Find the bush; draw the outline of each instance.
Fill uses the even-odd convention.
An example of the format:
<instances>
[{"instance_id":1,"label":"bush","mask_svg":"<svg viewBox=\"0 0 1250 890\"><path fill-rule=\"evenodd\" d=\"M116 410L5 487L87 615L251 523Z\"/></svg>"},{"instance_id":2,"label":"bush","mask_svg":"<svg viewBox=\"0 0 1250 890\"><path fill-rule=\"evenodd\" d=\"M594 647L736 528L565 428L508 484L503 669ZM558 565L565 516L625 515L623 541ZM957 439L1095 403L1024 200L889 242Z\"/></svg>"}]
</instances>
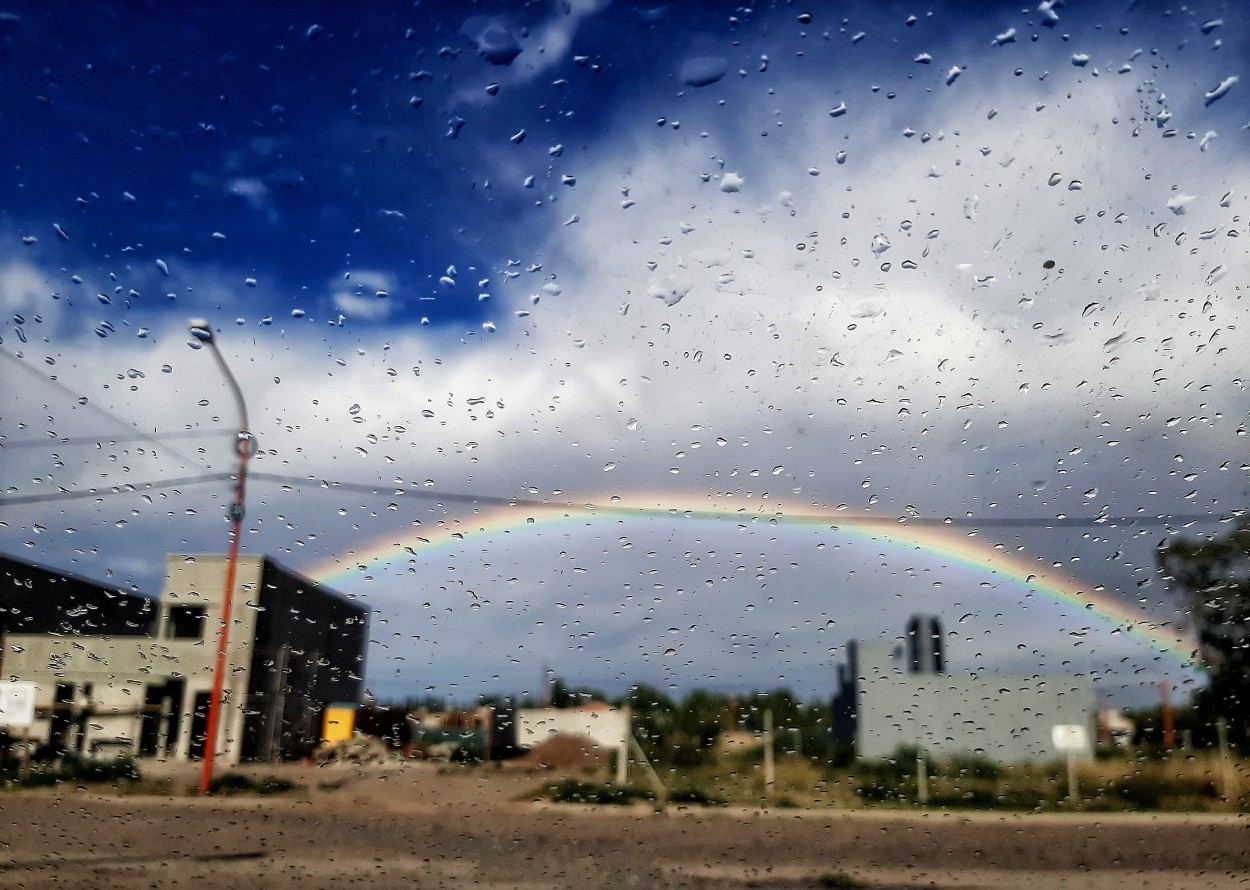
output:
<instances>
[{"instance_id":1,"label":"bush","mask_svg":"<svg viewBox=\"0 0 1250 890\"><path fill-rule=\"evenodd\" d=\"M940 793L931 795L929 803L934 806L949 808L968 807L982 809L995 808L1001 804L1000 798L992 788L981 787L966 789L956 789L949 793Z\"/></svg>"},{"instance_id":2,"label":"bush","mask_svg":"<svg viewBox=\"0 0 1250 890\"><path fill-rule=\"evenodd\" d=\"M105 783L138 781L141 777L135 761L128 757L119 757L114 759L85 759L67 760L61 769L67 779L89 783Z\"/></svg>"},{"instance_id":3,"label":"bush","mask_svg":"<svg viewBox=\"0 0 1250 890\"><path fill-rule=\"evenodd\" d=\"M271 775L255 780L246 775L238 773L227 773L214 779L209 787L209 793L227 795L251 793L265 795L284 793L296 790L300 787L294 782Z\"/></svg>"},{"instance_id":4,"label":"bush","mask_svg":"<svg viewBox=\"0 0 1250 890\"><path fill-rule=\"evenodd\" d=\"M62 782L68 782L84 784L131 783L141 781L141 776L135 761L128 756L106 759L85 759L67 754L56 764L32 769L25 778L19 778L16 766L6 771L5 783L27 788L52 786Z\"/></svg>"},{"instance_id":5,"label":"bush","mask_svg":"<svg viewBox=\"0 0 1250 890\"><path fill-rule=\"evenodd\" d=\"M965 755L951 758L947 761L947 769L943 771L959 777L989 781L997 781L1003 776L1003 767L986 757L977 755Z\"/></svg>"},{"instance_id":6,"label":"bush","mask_svg":"<svg viewBox=\"0 0 1250 890\"><path fill-rule=\"evenodd\" d=\"M708 793L694 786L684 786L674 789L668 796L669 802L675 804L706 806L723 806L727 804L727 799L722 796Z\"/></svg>"},{"instance_id":7,"label":"bush","mask_svg":"<svg viewBox=\"0 0 1250 890\"><path fill-rule=\"evenodd\" d=\"M585 782L574 779L566 779L560 782L548 785L543 792L552 802L609 805L629 805L638 800L654 800L654 795L647 790L631 786L619 786Z\"/></svg>"}]
</instances>

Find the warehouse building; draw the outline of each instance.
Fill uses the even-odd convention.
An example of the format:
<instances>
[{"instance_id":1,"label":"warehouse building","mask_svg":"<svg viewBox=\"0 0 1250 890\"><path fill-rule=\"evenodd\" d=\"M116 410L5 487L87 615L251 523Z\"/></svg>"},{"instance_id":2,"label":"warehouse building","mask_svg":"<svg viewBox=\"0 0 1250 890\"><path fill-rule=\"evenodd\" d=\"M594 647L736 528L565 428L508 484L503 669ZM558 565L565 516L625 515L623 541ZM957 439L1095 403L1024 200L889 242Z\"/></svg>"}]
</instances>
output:
<instances>
[{"instance_id":1,"label":"warehouse building","mask_svg":"<svg viewBox=\"0 0 1250 890\"><path fill-rule=\"evenodd\" d=\"M150 599L6 558L3 563L5 588L2 672L5 678L37 683L37 719L29 735L52 750L190 759L202 756L225 580L225 556L167 556L165 581L160 596ZM320 715L331 702L358 702L362 688L368 613L364 608L262 556L238 559L230 625L224 703L216 747L221 763L298 757L309 753L320 738Z\"/></svg>"},{"instance_id":2,"label":"warehouse building","mask_svg":"<svg viewBox=\"0 0 1250 890\"><path fill-rule=\"evenodd\" d=\"M1083 760L1093 759L1091 724L1096 706L1093 685L1088 679L1065 676L1017 676L945 673L940 621L934 616L916 616L910 621L904 645L849 642L847 663L839 667L839 687L834 699L834 731L840 743L853 744L858 758L875 759L891 757L903 748L919 749L934 757L981 756L1000 763L1038 762L1072 757Z\"/></svg>"}]
</instances>

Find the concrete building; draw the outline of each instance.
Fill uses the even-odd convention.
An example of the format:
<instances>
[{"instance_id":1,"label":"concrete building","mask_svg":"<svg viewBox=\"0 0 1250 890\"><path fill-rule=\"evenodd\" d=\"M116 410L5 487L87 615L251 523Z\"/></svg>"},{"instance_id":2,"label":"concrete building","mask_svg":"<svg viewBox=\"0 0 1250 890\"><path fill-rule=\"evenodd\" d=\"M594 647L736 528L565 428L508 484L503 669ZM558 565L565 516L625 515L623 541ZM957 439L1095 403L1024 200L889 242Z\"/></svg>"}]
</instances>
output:
<instances>
[{"instance_id":1,"label":"concrete building","mask_svg":"<svg viewBox=\"0 0 1250 890\"><path fill-rule=\"evenodd\" d=\"M165 582L159 597L150 600L104 588L84 593L91 583L36 567L27 586L8 589L8 630L2 641L4 678L37 683L37 719L30 736L57 749L185 759L202 755L224 588L225 556L167 556ZM231 614L224 702L216 748L221 762L303 756L318 742L321 712L331 702L358 702L363 680L367 611L341 596L262 557L239 558ZM97 605L95 612L85 607L93 621L76 627L38 617L22 622L21 616L42 615L38 599L62 597L67 590Z\"/></svg>"},{"instance_id":2,"label":"concrete building","mask_svg":"<svg viewBox=\"0 0 1250 890\"><path fill-rule=\"evenodd\" d=\"M889 644L868 644L852 641L848 645L848 663L839 668L840 684L834 699L834 733L842 743L853 743L858 758L887 758L906 747L919 748L935 758L977 755L1002 763L1060 760L1071 754L1079 760L1093 759L1091 724L1096 705L1092 683L1087 679L1059 676L956 675L936 671L904 672L899 647ZM1078 740L1079 750L1071 751L1073 739Z\"/></svg>"}]
</instances>

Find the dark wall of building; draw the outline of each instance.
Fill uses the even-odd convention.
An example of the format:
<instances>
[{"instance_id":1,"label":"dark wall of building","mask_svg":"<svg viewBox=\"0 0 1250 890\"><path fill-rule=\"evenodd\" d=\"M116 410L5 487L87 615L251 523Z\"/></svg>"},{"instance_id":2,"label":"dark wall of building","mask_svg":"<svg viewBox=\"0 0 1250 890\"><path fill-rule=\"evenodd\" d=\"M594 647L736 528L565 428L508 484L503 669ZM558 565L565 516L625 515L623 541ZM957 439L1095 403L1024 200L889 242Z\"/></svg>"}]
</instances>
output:
<instances>
[{"instance_id":1,"label":"dark wall of building","mask_svg":"<svg viewBox=\"0 0 1250 890\"><path fill-rule=\"evenodd\" d=\"M102 635L114 636L147 634L157 611L155 602L147 597L0 554L0 633Z\"/></svg>"},{"instance_id":2,"label":"dark wall of building","mask_svg":"<svg viewBox=\"0 0 1250 890\"><path fill-rule=\"evenodd\" d=\"M857 652L858 644L854 639L846 644L847 662L837 667L838 681L831 703L832 719L832 733L835 744L845 747L854 747L856 733L858 661Z\"/></svg>"},{"instance_id":3,"label":"dark wall of building","mask_svg":"<svg viewBox=\"0 0 1250 890\"><path fill-rule=\"evenodd\" d=\"M909 669L912 674L941 674L945 672L945 664L942 631L940 620L936 615L914 615L909 620L906 628L907 652Z\"/></svg>"},{"instance_id":4,"label":"dark wall of building","mask_svg":"<svg viewBox=\"0 0 1250 890\"><path fill-rule=\"evenodd\" d=\"M307 755L320 739L320 718L325 706L337 702L358 702L362 694L368 611L334 592L265 559L258 600L260 606L251 669L242 756L249 759L295 758Z\"/></svg>"}]
</instances>

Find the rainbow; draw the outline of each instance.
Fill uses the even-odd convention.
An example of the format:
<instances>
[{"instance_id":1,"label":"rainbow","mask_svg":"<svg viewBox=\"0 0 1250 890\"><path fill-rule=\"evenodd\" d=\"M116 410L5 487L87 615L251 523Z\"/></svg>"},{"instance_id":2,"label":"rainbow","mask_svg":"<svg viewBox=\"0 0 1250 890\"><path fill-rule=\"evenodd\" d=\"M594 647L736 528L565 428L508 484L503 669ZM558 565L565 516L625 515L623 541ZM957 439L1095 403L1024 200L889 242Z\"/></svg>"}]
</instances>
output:
<instances>
[{"instance_id":1,"label":"rainbow","mask_svg":"<svg viewBox=\"0 0 1250 890\"><path fill-rule=\"evenodd\" d=\"M607 519L662 519L671 523L689 519L717 520L746 526L763 524L784 527L809 527L851 540L871 541L898 551L910 551L996 578L1093 618L1106 627L1128 633L1187 669L1202 670L1196 654L1197 644L1192 634L1169 624L1155 621L1139 610L1135 610L1110 593L1090 586L1058 568L1047 568L984 538L980 531L929 522L888 519L832 508L791 513L782 503L753 500L750 507L718 502L702 508L678 508L662 506L673 495L661 495L654 500L638 495L627 501L615 495L600 503L551 503L535 500L497 501L473 507L457 518L453 512L434 523L434 532L412 533L408 540L377 540L351 555L350 560L330 559L308 571L315 581L338 586L373 570L428 557L441 550L453 549L471 538L521 534L543 527L586 524Z\"/></svg>"}]
</instances>

